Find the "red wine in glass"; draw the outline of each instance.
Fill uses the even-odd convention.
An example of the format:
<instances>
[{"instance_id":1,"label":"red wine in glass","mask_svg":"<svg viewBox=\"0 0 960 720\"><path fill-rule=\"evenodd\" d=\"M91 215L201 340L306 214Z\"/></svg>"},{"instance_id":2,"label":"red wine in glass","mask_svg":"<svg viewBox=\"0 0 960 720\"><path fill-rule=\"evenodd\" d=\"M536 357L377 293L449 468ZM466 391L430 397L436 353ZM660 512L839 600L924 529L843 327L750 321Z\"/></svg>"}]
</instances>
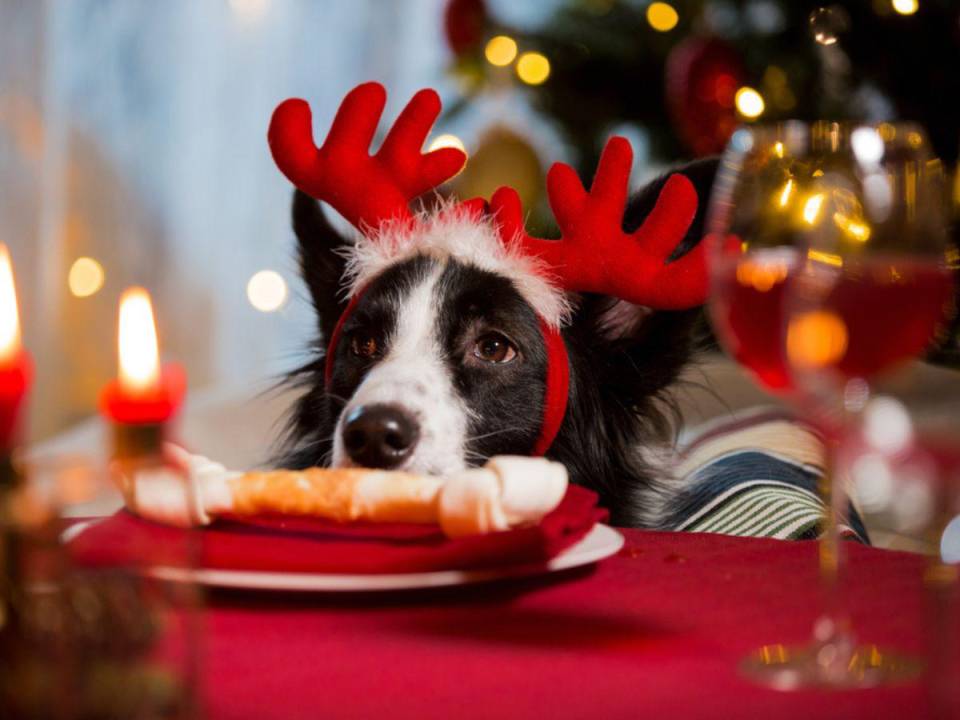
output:
<instances>
[{"instance_id":1,"label":"red wine in glass","mask_svg":"<svg viewBox=\"0 0 960 720\"><path fill-rule=\"evenodd\" d=\"M807 260L786 284L794 295L787 313L785 345L787 357L797 372L817 371L840 384L855 378L870 379L888 372L921 355L953 314L954 274L942 261L878 254L859 259L855 257Z\"/></svg>"},{"instance_id":2,"label":"red wine in glass","mask_svg":"<svg viewBox=\"0 0 960 720\"><path fill-rule=\"evenodd\" d=\"M788 392L792 387L784 353L783 330L783 306L784 288L790 273L796 266L798 254L790 249L777 250L764 250L736 257L725 258L713 274L714 288L711 309L713 325L720 334L724 345L740 365L748 369L767 390L776 393Z\"/></svg>"},{"instance_id":3,"label":"red wine in glass","mask_svg":"<svg viewBox=\"0 0 960 720\"><path fill-rule=\"evenodd\" d=\"M874 377L922 354L954 311L954 273L942 264L909 259L874 257L837 266L838 258L805 259L801 266L797 251L787 249L759 251L728 260L714 275L716 299L712 307L713 322L736 361L747 368L772 393L790 393L792 386L785 350L796 364L818 370L831 368L840 380ZM816 298L815 309L798 312L785 326L784 294L800 271L821 296Z\"/></svg>"}]
</instances>

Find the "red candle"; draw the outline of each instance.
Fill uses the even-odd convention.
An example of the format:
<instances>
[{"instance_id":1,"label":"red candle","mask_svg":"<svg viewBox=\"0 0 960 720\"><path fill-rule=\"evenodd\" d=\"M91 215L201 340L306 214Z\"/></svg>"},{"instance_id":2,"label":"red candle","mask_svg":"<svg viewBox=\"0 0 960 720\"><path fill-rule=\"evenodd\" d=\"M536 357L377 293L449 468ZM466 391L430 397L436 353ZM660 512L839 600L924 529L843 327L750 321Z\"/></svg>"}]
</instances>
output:
<instances>
[{"instance_id":1,"label":"red candle","mask_svg":"<svg viewBox=\"0 0 960 720\"><path fill-rule=\"evenodd\" d=\"M176 413L182 402L186 387L186 376L181 366L174 364L160 365L156 326L149 294L142 288L135 287L126 290L121 298L119 315L118 346L119 375L105 387L101 397L101 410L109 420L122 425L152 425L165 423Z\"/></svg>"},{"instance_id":2,"label":"red candle","mask_svg":"<svg viewBox=\"0 0 960 720\"><path fill-rule=\"evenodd\" d=\"M0 454L8 454L16 443L21 411L32 380L32 362L28 353L22 348L17 300L11 261L7 247L0 242Z\"/></svg>"}]
</instances>

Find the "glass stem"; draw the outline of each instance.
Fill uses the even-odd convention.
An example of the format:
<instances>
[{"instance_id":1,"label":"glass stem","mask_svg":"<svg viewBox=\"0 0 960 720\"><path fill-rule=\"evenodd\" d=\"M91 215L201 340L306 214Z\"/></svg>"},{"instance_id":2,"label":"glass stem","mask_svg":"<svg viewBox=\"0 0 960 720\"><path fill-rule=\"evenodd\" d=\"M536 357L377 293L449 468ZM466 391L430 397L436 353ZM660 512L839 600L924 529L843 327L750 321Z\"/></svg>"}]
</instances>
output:
<instances>
[{"instance_id":1,"label":"glass stem","mask_svg":"<svg viewBox=\"0 0 960 720\"><path fill-rule=\"evenodd\" d=\"M951 517L950 489L941 482L938 488L938 517L928 538L934 551L924 574L924 583L928 605L927 612L928 653L926 682L931 716L937 720L960 717L960 693L957 688L956 678L960 667L960 654L955 646L957 631L956 605L958 598L958 569L956 565L944 562L941 553L940 540Z\"/></svg>"},{"instance_id":2,"label":"glass stem","mask_svg":"<svg viewBox=\"0 0 960 720\"><path fill-rule=\"evenodd\" d=\"M845 567L845 549L840 530L840 520L845 514L846 493L836 474L837 444L830 442L820 490L825 504L826 515L823 530L819 542L819 562L820 580L823 597L821 614L815 622L814 633L819 650L817 660L825 671L845 671L854 650L853 634L848 611L843 600L842 584Z\"/></svg>"}]
</instances>

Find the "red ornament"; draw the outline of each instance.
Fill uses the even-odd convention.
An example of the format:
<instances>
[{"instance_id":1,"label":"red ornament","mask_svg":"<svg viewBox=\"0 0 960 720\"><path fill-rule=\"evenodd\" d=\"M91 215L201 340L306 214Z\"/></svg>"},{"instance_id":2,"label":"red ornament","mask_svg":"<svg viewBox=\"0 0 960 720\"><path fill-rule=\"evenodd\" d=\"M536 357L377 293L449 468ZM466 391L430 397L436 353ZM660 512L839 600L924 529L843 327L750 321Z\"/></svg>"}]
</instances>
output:
<instances>
[{"instance_id":1,"label":"red ornament","mask_svg":"<svg viewBox=\"0 0 960 720\"><path fill-rule=\"evenodd\" d=\"M447 43L456 56L460 56L478 48L483 38L487 17L487 13L484 0L449 0L444 13L444 29Z\"/></svg>"},{"instance_id":2,"label":"red ornament","mask_svg":"<svg viewBox=\"0 0 960 720\"><path fill-rule=\"evenodd\" d=\"M666 65L666 100L680 138L695 156L711 155L722 151L739 121L734 102L737 89L742 85L745 75L742 62L736 50L723 41L716 38L694 36L678 44L669 54Z\"/></svg>"}]
</instances>

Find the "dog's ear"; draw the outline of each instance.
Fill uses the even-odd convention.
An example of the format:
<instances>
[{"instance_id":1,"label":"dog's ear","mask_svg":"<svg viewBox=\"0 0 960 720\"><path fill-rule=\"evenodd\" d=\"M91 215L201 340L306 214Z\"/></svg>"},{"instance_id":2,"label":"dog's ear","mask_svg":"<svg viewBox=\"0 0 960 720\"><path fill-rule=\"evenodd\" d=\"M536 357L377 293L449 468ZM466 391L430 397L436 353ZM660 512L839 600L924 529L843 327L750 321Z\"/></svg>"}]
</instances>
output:
<instances>
[{"instance_id":1,"label":"dog's ear","mask_svg":"<svg viewBox=\"0 0 960 720\"><path fill-rule=\"evenodd\" d=\"M605 375L604 382L616 386L615 390L625 402L640 403L673 382L705 335L701 308L681 311L656 311L609 297L593 295L584 297L575 315L571 329L580 342L590 343L595 361L594 368ZM693 183L698 195L698 207L693 221L670 260L681 257L701 241L710 192L718 167L716 158L696 161L676 169L652 181L632 197L626 208L623 225L625 231L632 232L638 228L653 209L661 190L671 174L680 173L686 175Z\"/></svg>"},{"instance_id":2,"label":"dog's ear","mask_svg":"<svg viewBox=\"0 0 960 720\"><path fill-rule=\"evenodd\" d=\"M339 317L345 308L345 302L339 291L345 267L345 260L341 251L348 243L328 221L318 201L297 189L292 201L292 225L298 241L300 270L318 316L318 324L324 338L328 340Z\"/></svg>"}]
</instances>

